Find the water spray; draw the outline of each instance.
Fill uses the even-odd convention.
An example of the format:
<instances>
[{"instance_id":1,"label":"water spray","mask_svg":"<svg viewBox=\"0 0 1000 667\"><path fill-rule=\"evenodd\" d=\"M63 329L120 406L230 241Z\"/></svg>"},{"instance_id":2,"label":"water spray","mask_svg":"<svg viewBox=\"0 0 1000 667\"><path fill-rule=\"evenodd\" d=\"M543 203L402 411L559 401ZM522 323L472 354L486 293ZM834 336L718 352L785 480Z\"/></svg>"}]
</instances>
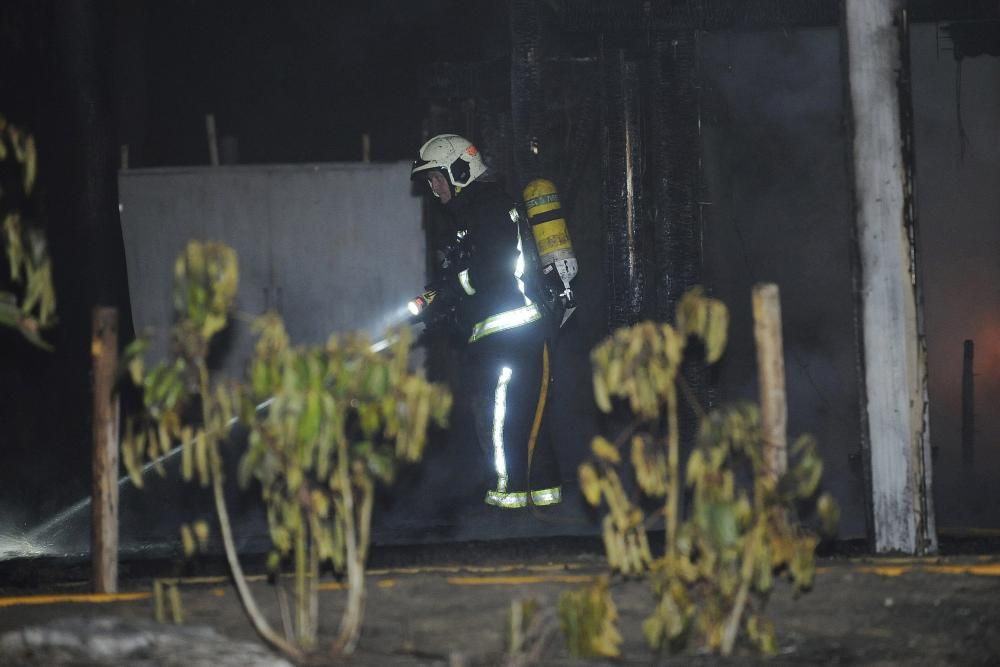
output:
<instances>
[{"instance_id":1,"label":"water spray","mask_svg":"<svg viewBox=\"0 0 1000 667\"><path fill-rule=\"evenodd\" d=\"M55 546L68 520L90 505L93 499L85 497L59 513L23 536L0 535L0 559L14 557L37 556L51 554L56 551ZM140 474L144 474L150 469L173 457L186 446L193 444L193 440L181 444L142 466ZM263 411L273 403L275 397L271 397L254 406L257 412ZM130 480L130 475L124 475L117 481L120 487ZM238 417L232 417L226 424L227 428L236 424Z\"/></svg>"},{"instance_id":2,"label":"water spray","mask_svg":"<svg viewBox=\"0 0 1000 667\"><path fill-rule=\"evenodd\" d=\"M0 532L0 559L34 556L50 555L58 551L56 545L70 518L75 516L91 504L91 497L86 497L61 511L24 535L4 534ZM393 310L381 319L379 325L382 330L391 329L403 325L412 326L421 322L420 316L437 294L433 291L429 291L404 305ZM141 469L142 474L173 457L192 442L186 442L178 445L166 453L144 465ZM377 353L384 351L398 340L398 336L390 334L371 345L371 351ZM273 396L254 406L257 413L267 409L275 400ZM131 480L126 474L117 481L120 487ZM227 428L233 426L239 419L233 416L226 424Z\"/></svg>"}]
</instances>

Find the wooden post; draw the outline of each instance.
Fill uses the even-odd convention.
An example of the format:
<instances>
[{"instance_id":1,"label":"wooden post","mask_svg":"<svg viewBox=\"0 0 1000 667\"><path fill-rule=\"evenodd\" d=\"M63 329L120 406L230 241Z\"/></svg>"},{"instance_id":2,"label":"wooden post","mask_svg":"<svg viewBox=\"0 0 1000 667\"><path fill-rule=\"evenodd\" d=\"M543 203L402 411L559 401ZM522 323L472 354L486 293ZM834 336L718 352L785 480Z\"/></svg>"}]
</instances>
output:
<instances>
[{"instance_id":1,"label":"wooden post","mask_svg":"<svg viewBox=\"0 0 1000 667\"><path fill-rule=\"evenodd\" d=\"M974 344L973 340L964 340L963 350L962 391L961 397L962 405L961 439L962 447L962 463L966 474L972 474L975 456L974 447L974 376L973 372Z\"/></svg>"},{"instance_id":2,"label":"wooden post","mask_svg":"<svg viewBox=\"0 0 1000 667\"><path fill-rule=\"evenodd\" d=\"M843 6L848 89L853 133L853 166L857 251L856 282L859 290L861 355L864 380L863 400L867 419L867 460L871 483L869 508L876 552L933 553L937 548L932 501L926 360L913 207L912 148L912 118L909 89L908 32L903 0L846 0Z\"/></svg>"},{"instance_id":3,"label":"wooden post","mask_svg":"<svg viewBox=\"0 0 1000 667\"><path fill-rule=\"evenodd\" d=\"M367 133L362 133L362 162L366 163L370 163L370 135Z\"/></svg>"},{"instance_id":4,"label":"wooden post","mask_svg":"<svg viewBox=\"0 0 1000 667\"><path fill-rule=\"evenodd\" d=\"M93 400L93 444L92 457L93 479L91 513L91 548L93 589L98 593L113 593L117 591L118 542L118 496L119 404L117 396L112 394L117 365L118 327L118 313L116 308L96 307L92 315Z\"/></svg>"},{"instance_id":5,"label":"wooden post","mask_svg":"<svg viewBox=\"0 0 1000 667\"><path fill-rule=\"evenodd\" d=\"M214 114L208 114L205 116L206 128L206 132L211 166L219 166L220 162L219 157L219 152Z\"/></svg>"},{"instance_id":6,"label":"wooden post","mask_svg":"<svg viewBox=\"0 0 1000 667\"><path fill-rule=\"evenodd\" d=\"M779 288L775 284L765 283L754 286L752 294L753 317L759 381L759 393L761 409L761 432L766 475L775 482L787 469L787 410Z\"/></svg>"}]
</instances>

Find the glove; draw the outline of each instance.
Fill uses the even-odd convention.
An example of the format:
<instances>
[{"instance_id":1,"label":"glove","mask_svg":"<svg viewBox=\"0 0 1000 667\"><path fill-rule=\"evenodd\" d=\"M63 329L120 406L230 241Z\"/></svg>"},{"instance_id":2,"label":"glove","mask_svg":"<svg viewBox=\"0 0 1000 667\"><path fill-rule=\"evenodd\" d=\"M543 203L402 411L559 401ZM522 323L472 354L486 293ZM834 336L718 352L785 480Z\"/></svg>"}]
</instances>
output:
<instances>
[{"instance_id":1,"label":"glove","mask_svg":"<svg viewBox=\"0 0 1000 667\"><path fill-rule=\"evenodd\" d=\"M426 285L424 293L410 302L409 308L412 315L411 322L423 322L428 329L438 330L457 327L458 323L457 309L460 298L459 289L442 280Z\"/></svg>"}]
</instances>

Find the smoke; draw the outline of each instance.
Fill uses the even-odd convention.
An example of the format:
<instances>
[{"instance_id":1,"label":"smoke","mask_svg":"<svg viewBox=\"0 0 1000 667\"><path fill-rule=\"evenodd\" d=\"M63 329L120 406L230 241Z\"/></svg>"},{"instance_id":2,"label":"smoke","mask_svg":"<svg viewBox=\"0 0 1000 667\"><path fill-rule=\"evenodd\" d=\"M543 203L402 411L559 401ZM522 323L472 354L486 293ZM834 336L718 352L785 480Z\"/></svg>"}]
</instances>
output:
<instances>
[{"instance_id":1,"label":"smoke","mask_svg":"<svg viewBox=\"0 0 1000 667\"><path fill-rule=\"evenodd\" d=\"M703 155L709 205L704 208L705 259L707 282L731 310L729 349L715 373L720 402L757 397L757 377L751 306L751 289L756 282L776 282L781 296L790 440L806 431L817 437L825 463L824 486L834 494L842 508L841 538L864 535L864 487L859 464L860 430L850 256L850 192L847 180L847 137L842 123L843 101L838 35L834 29L785 32L734 32L706 35L703 44Z\"/></svg>"},{"instance_id":2,"label":"smoke","mask_svg":"<svg viewBox=\"0 0 1000 667\"><path fill-rule=\"evenodd\" d=\"M934 481L939 527L995 525L1000 518L1000 503L992 490L1000 467L1000 366L1000 193L996 186L1000 178L1000 91L995 84L1000 77L1000 59L983 56L963 59L959 69L953 59L939 55L936 26L916 26L911 34L916 163L916 199L928 358L931 442L935 452ZM963 341L974 341L974 466L964 467L961 454Z\"/></svg>"}]
</instances>

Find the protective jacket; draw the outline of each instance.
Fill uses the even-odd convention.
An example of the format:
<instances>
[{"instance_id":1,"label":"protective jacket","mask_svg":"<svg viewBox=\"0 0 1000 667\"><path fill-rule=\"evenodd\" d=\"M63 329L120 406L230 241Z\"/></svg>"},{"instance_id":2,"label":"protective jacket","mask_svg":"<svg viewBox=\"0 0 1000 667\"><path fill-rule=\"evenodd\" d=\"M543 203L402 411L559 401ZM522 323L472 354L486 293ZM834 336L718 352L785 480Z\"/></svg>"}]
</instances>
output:
<instances>
[{"instance_id":1,"label":"protective jacket","mask_svg":"<svg viewBox=\"0 0 1000 667\"><path fill-rule=\"evenodd\" d=\"M518 231L518 210L515 202L494 182L474 182L452 199L447 208L455 217L456 227L464 249L463 268L454 275L452 288L459 290L462 296L459 308L461 319L469 328L469 342L476 342L503 331L531 324L541 319L542 309L528 296L525 281L525 249Z\"/></svg>"},{"instance_id":2,"label":"protective jacket","mask_svg":"<svg viewBox=\"0 0 1000 667\"><path fill-rule=\"evenodd\" d=\"M464 248L462 264L452 279L461 295L457 310L469 334L462 379L472 404L478 438L492 481L485 502L507 508L554 504L562 499L557 463L543 418L551 381L549 353L543 309L531 296L525 282L530 256L519 231L517 203L495 183L478 181L462 189L446 206L453 215Z\"/></svg>"}]
</instances>

